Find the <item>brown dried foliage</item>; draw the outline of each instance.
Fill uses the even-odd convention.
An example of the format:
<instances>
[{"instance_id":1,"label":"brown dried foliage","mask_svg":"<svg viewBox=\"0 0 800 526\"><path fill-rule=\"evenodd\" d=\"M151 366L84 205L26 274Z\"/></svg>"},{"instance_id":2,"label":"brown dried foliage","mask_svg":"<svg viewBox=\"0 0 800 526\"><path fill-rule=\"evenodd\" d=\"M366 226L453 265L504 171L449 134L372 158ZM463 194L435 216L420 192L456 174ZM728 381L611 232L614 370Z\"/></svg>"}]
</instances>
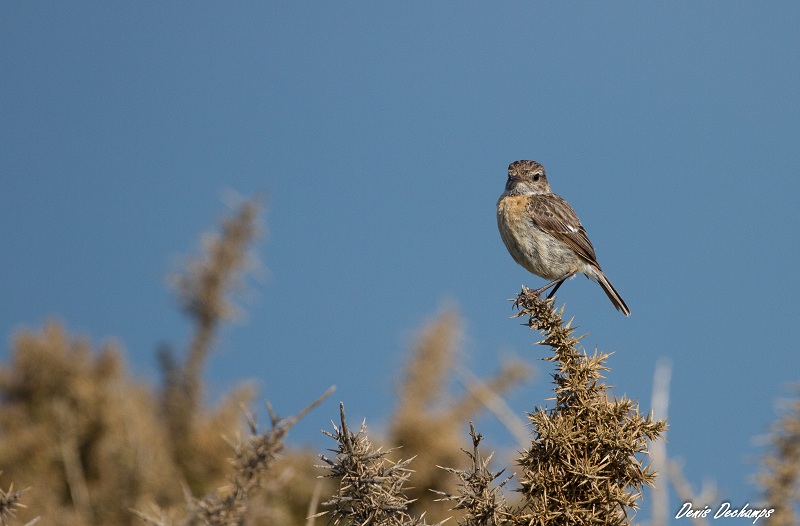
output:
<instances>
[{"instance_id":1,"label":"brown dried foliage","mask_svg":"<svg viewBox=\"0 0 800 526\"><path fill-rule=\"evenodd\" d=\"M340 426L334 425L334 433L322 431L338 442L337 450L331 450L337 455L332 459L320 454L329 472L326 476L338 481L339 487L331 499L322 504L332 509L322 512L318 516L330 515L330 523L339 524L398 526L408 526L425 524L422 518L413 517L407 508L412 501L406 496L404 486L412 472L408 467L410 459L393 462L386 457L392 450L383 451L374 449L366 434L366 424L363 422L359 432L353 433L347 425L343 404L340 404Z\"/></svg>"},{"instance_id":2,"label":"brown dried foliage","mask_svg":"<svg viewBox=\"0 0 800 526\"><path fill-rule=\"evenodd\" d=\"M466 526L579 525L629 525L640 498L642 486L653 483L655 475L644 463L648 441L658 440L667 423L640 414L633 400L608 398L602 375L608 355L595 353L591 357L578 348L579 338L573 337L574 329L553 308L553 304L524 288L514 303L520 310L519 316L530 316L527 325L544 333L542 344L552 347L554 355L546 359L556 363L554 409L536 409L529 415L532 431L530 446L517 461L521 471L519 492L523 498L521 504L509 506L500 491L509 479L496 483L502 472L492 472L478 448L481 438L471 425L472 451L467 453L472 465L465 469L446 467L442 471L457 477L456 491L435 491L446 500L456 503L452 510L464 512L458 523ZM388 463L387 452L374 451L365 434L365 429L354 435L347 427L342 406L340 427L330 434L339 444L335 461L324 457L333 476L340 481L340 490L328 503L334 524L413 524L418 520L408 513L410 502L404 488L411 475L410 460ZM430 381L436 376L429 371L417 370L413 358L407 384L419 387L414 396L426 401L441 393ZM452 340L452 333L439 334L443 327L434 325L422 338L420 348L428 349L424 343L433 339ZM431 364L435 371L444 369L442 355L433 355ZM437 428L427 430L425 437L435 436ZM417 411L422 411L422 404L411 405Z\"/></svg>"},{"instance_id":3,"label":"brown dried foliage","mask_svg":"<svg viewBox=\"0 0 800 526\"><path fill-rule=\"evenodd\" d=\"M23 491L14 489L13 482L9 487L9 489L4 491L0 487L0 526L6 526L10 524L10 521L16 517L16 511L26 508L26 506L20 502ZM38 520L38 518L29 523L32 524Z\"/></svg>"},{"instance_id":4,"label":"brown dried foliage","mask_svg":"<svg viewBox=\"0 0 800 526\"><path fill-rule=\"evenodd\" d=\"M479 445L483 437L475 432L474 425L470 421L470 436L472 440L473 448L472 452L461 449L471 459L471 466L466 469L458 469L446 467L441 468L459 478L457 495L438 491L434 492L443 496L438 500L456 502L452 510L463 510L466 514L457 521L460 526L498 526L512 523L514 519L514 511L508 504L500 491L511 478L511 475L496 485L495 482L505 471L493 472L488 468L493 454L484 459L479 449Z\"/></svg>"},{"instance_id":5,"label":"brown dried foliage","mask_svg":"<svg viewBox=\"0 0 800 526\"><path fill-rule=\"evenodd\" d=\"M18 510L20 521L42 516L42 523L63 525L132 524L141 522L128 510L157 506L172 509L186 503L181 487L188 481L198 492L221 485L228 470L229 445L221 437L242 428L240 404L249 398L247 390L240 387L215 408L201 407L202 367L219 323L229 316L226 295L247 266L246 246L252 239L259 205L250 201L225 222L221 233L208 244L207 255L192 262L179 290L196 327L185 363L168 371L161 398L148 384L133 379L126 369L121 350L111 342L94 351L88 341L69 337L61 326L51 321L40 332L24 331L17 335L12 347L10 362L0 368L0 464L12 481L30 489L29 496L36 510Z\"/></svg>"},{"instance_id":6,"label":"brown dried foliage","mask_svg":"<svg viewBox=\"0 0 800 526\"><path fill-rule=\"evenodd\" d=\"M248 415L247 419L250 433L250 438L230 444L235 455L231 461L234 467L233 473L229 478L229 484L216 490L199 499L188 497L187 507L188 511L178 523L196 526L214 526L237 525L262 523L272 515L269 510L261 509L251 501L252 495L262 489L264 476L272 470L285 446L285 437L289 430L310 411L322 402L334 391L333 387L297 415L289 418L279 418L273 412L271 406L267 405L270 416L270 427L263 433L258 433L258 426L254 419ZM158 526L167 526L176 523L169 515L160 509L158 517L138 510L132 511L145 522Z\"/></svg>"},{"instance_id":7,"label":"brown dried foliage","mask_svg":"<svg viewBox=\"0 0 800 526\"><path fill-rule=\"evenodd\" d=\"M482 437L471 427L472 448L466 468L435 467L458 465L463 457L457 453L458 429L487 403L487 391L495 396L527 376L527 368L508 363L498 375L479 386L467 385L464 394L453 395L449 384L458 360L459 320L453 312L445 313L422 330L401 380L399 402L389 430L390 442L401 446L405 460L393 459L394 450L374 449L363 426L356 434L348 426L341 406L339 423L329 435L338 442L332 458L323 457L329 471L322 484L316 480L307 453L284 450L286 433L305 412L292 419L279 419L270 412L270 427L260 434L251 418L243 422L240 406L251 397L244 387L236 390L215 408L203 408L203 369L219 326L234 315L228 294L252 263L245 251L254 238L258 204L250 201L224 222L220 235L209 237L204 254L189 263L187 272L175 280L183 307L195 325L183 360L168 351L161 352L165 381L160 393L129 376L119 347L109 343L96 350L84 339L71 338L59 324L49 322L40 332L24 331L16 336L9 363L0 368L0 463L9 479L30 489L23 497L35 503L33 511L23 507L19 490L0 491L0 526L16 520L73 526L148 522L157 525L186 524L313 524L314 493L330 494L323 514L334 524L420 525L446 516L431 504L433 488L453 504L460 525L628 525L645 486L656 476L645 464L647 440L659 440L667 424L642 415L633 400L609 398L602 376L608 354L583 352L573 329L552 306L524 287L515 302L528 326L545 334L542 344L553 348L555 395L553 408L535 408L528 416L532 431L530 445L518 460L520 503L507 504L503 491L510 477L501 481L479 449ZM770 523L794 525L800 455L800 403L795 402L776 428L762 481L768 503L777 509ZM222 438L250 427L246 439L227 444ZM153 515L134 510L156 509Z\"/></svg>"},{"instance_id":8,"label":"brown dried foliage","mask_svg":"<svg viewBox=\"0 0 800 526\"><path fill-rule=\"evenodd\" d=\"M793 526L798 524L795 508L800 497L800 384L795 389L795 397L787 402L787 406L783 416L774 424L770 439L771 451L763 459L763 471L759 476L759 482L763 488L767 508L771 508L775 510L769 519L769 525L774 526Z\"/></svg>"},{"instance_id":9,"label":"brown dried foliage","mask_svg":"<svg viewBox=\"0 0 800 526\"><path fill-rule=\"evenodd\" d=\"M609 355L595 352L591 357L578 347L579 339L573 336L575 329L562 320L563 308L556 313L552 300L543 300L524 287L514 303L520 310L519 316L529 316L528 326L543 333L545 338L540 344L552 347L554 355L545 359L556 363L557 372L553 375L555 386L555 405L552 409L536 408L529 416L532 432L532 444L518 461L521 468L520 491L527 501L521 523L531 525L559 524L582 525L624 525L632 523L631 511L637 509L642 487L653 482L656 474L642 464L649 440L656 440L666 428L666 423L640 414L635 403L627 398L609 399L602 374L607 368L604 364Z\"/></svg>"},{"instance_id":10,"label":"brown dried foliage","mask_svg":"<svg viewBox=\"0 0 800 526\"><path fill-rule=\"evenodd\" d=\"M0 428L3 438L0 442L0 464L11 479L31 489L29 495L36 504L35 511L20 512L21 520L31 520L31 514L42 515L45 522L67 525L98 524L124 524L132 522L126 508L142 504L144 499L168 502L180 497L180 489L173 483L179 476L171 460L154 398L146 386L134 382L125 373L120 352L112 343L93 353L88 342L68 337L62 327L55 323L48 323L41 333L23 332L17 336L12 352L11 363L0 368Z\"/></svg>"},{"instance_id":11,"label":"brown dried foliage","mask_svg":"<svg viewBox=\"0 0 800 526\"><path fill-rule=\"evenodd\" d=\"M180 365L169 348L163 348L159 354L165 379L162 397L162 408L173 448L173 454L188 484L193 491L201 493L209 489L205 482L217 479L223 474L205 459L219 451L220 440L206 441L207 434L197 432L209 427L222 431L235 427L239 417L235 411L224 411L227 421L219 422L220 414L210 420L201 418L200 408L203 394L202 371L220 324L232 319L235 311L228 297L232 289L241 283L245 272L253 267L253 259L246 251L257 235L256 221L260 208L259 201L247 201L242 204L233 216L223 219L221 233L204 235L204 249L201 255L190 260L184 273L173 278L182 308L195 325L184 361ZM250 399L249 390L241 389L232 397L237 405Z\"/></svg>"},{"instance_id":12,"label":"brown dried foliage","mask_svg":"<svg viewBox=\"0 0 800 526\"><path fill-rule=\"evenodd\" d=\"M451 476L436 466L457 465L461 456L456 445L460 443L460 433L465 421L476 417L485 407L482 395L486 389L497 396L530 377L530 367L517 361L506 363L498 374L488 380L478 389L468 385L465 393L455 396L448 387L454 368L460 357L461 322L455 310L446 310L422 328L405 367L398 394L398 404L389 429L389 443L394 444L408 457L414 457L414 483L407 493L413 501L411 511L422 514L423 509L432 520L441 520L450 515L444 504L437 501L431 490L455 491L455 483Z\"/></svg>"}]
</instances>

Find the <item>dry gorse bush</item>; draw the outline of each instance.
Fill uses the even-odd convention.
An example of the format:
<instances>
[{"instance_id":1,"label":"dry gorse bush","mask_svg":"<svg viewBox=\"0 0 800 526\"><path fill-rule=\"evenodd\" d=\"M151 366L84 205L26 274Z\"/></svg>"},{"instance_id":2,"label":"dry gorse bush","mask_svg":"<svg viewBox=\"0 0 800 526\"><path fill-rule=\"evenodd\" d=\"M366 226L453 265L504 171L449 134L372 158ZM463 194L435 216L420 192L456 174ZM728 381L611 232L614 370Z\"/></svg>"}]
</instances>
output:
<instances>
[{"instance_id":1,"label":"dry gorse bush","mask_svg":"<svg viewBox=\"0 0 800 526\"><path fill-rule=\"evenodd\" d=\"M492 472L478 447L482 438L471 424L472 452L466 452L472 464L465 469L444 467L443 471L457 477L457 491L436 491L455 504L452 510L464 512L458 523L465 526L601 525L618 526L631 524L633 511L637 509L642 487L653 482L656 474L644 465L648 441L658 440L667 423L640 414L635 403L625 398L609 400L602 375L607 354L588 355L578 347L579 338L573 336L574 330L553 307L553 303L524 288L514 302L520 311L518 316L528 316L528 326L544 333L545 339L539 343L552 347L554 355L546 359L556 363L554 408L550 409L536 408L529 416L532 432L530 446L517 461L521 472L518 492L524 497L518 505L509 506L500 491L509 479L496 483L502 472ZM386 457L389 451L374 450L363 428L355 435L347 426L342 405L341 426L329 435L339 443L335 460L322 457L328 464L329 474L340 482L339 492L327 503L334 524L417 524L420 520L407 512L411 503L404 490L411 477L411 459L390 463Z\"/></svg>"},{"instance_id":2,"label":"dry gorse bush","mask_svg":"<svg viewBox=\"0 0 800 526\"><path fill-rule=\"evenodd\" d=\"M127 508L152 500L163 503L180 498L180 487L173 482L180 477L171 458L156 400L148 386L134 381L126 373L120 350L114 344L107 344L96 352L86 340L70 338L59 324L48 323L40 333L24 331L15 339L10 363L0 368L0 464L9 478L30 490L28 499L36 505L18 513L22 521L41 514L43 523L61 525L124 524L133 522Z\"/></svg>"},{"instance_id":3,"label":"dry gorse bush","mask_svg":"<svg viewBox=\"0 0 800 526\"><path fill-rule=\"evenodd\" d=\"M270 426L265 432L259 433L257 423L251 416L247 416L250 435L248 439L230 443L234 456L231 460L234 470L227 485L209 493L205 497L197 499L187 496L187 504L188 512L177 523L195 526L221 526L253 524L263 517L253 512L254 507L250 497L262 488L264 476L274 469L274 465L285 447L285 436L291 428L310 411L321 403L334 391L333 387L295 416L287 418L278 418L268 403L267 407L270 418ZM157 510L158 516L137 510L131 510L139 517L146 522L155 526L169 526L177 522L162 510Z\"/></svg>"},{"instance_id":4,"label":"dry gorse bush","mask_svg":"<svg viewBox=\"0 0 800 526\"><path fill-rule=\"evenodd\" d=\"M392 450L383 451L374 449L366 433L366 422L362 423L360 431L354 434L347 424L343 404L340 404L340 425L333 424L334 432L322 431L328 436L336 440L338 446L332 459L324 455L319 456L328 466L320 466L330 470L326 476L338 482L338 490L331 499L322 504L331 508L316 515L319 516L330 515L330 522L337 524L397 526L423 525L425 521L420 517L412 517L407 508L412 501L406 496L404 486L412 472L408 467L410 459L393 462L386 457Z\"/></svg>"},{"instance_id":5,"label":"dry gorse bush","mask_svg":"<svg viewBox=\"0 0 800 526\"><path fill-rule=\"evenodd\" d=\"M239 388L230 398L233 402L209 418L200 410L203 393L203 369L220 324L234 317L235 310L229 299L232 290L241 284L246 273L257 265L256 260L248 251L258 232L256 225L261 203L254 200L243 202L232 216L223 219L220 233L206 234L203 238L203 252L189 260L183 273L173 277L180 304L194 325L192 334L184 360L180 364L171 349L164 347L160 350L159 356L164 376L164 385L162 393L162 409L173 449L173 454L190 488L197 493L208 491L207 481L217 479L224 474L207 461L210 455L216 456L221 450L221 439L205 440L209 435L197 431L215 429L219 436L236 426L239 419L236 407L252 398L249 389Z\"/></svg>"},{"instance_id":6,"label":"dry gorse bush","mask_svg":"<svg viewBox=\"0 0 800 526\"><path fill-rule=\"evenodd\" d=\"M795 390L795 396L786 402L784 414L774 425L770 438L771 451L763 460L763 471L758 478L760 484L763 488L767 508L771 508L775 510L769 519L769 525L774 526L793 526L798 523L795 508L800 497L800 385L796 385Z\"/></svg>"},{"instance_id":7,"label":"dry gorse bush","mask_svg":"<svg viewBox=\"0 0 800 526\"><path fill-rule=\"evenodd\" d=\"M484 458L479 449L479 445L483 437L475 431L474 425L470 421L470 436L472 440L473 448L472 452L462 449L471 461L471 466L466 469L460 469L445 467L439 467L456 476L459 482L457 494L434 491L442 496L441 501L456 501L451 510L463 510L466 514L457 521L460 526L496 526L513 523L515 512L506 502L501 490L512 477L508 477L496 484L495 481L506 471L492 472L489 468L489 464L493 455Z\"/></svg>"},{"instance_id":8,"label":"dry gorse bush","mask_svg":"<svg viewBox=\"0 0 800 526\"><path fill-rule=\"evenodd\" d=\"M454 394L450 385L456 366L461 361L461 321L456 311L450 309L442 312L424 326L417 337L405 366L398 391L398 403L389 428L388 442L397 447L405 457L415 457L414 484L407 492L413 503L409 506L412 512L419 514L424 510L430 520L441 520L450 515L445 505L437 501L431 490L455 491L454 480L437 466L452 465L460 460L459 444L464 422L476 418L486 407L485 396L487 392L499 396L530 377L530 366L519 360L507 361L496 375L477 386L474 380L468 383L464 392Z\"/></svg>"},{"instance_id":9,"label":"dry gorse bush","mask_svg":"<svg viewBox=\"0 0 800 526\"><path fill-rule=\"evenodd\" d=\"M41 523L73 526L141 523L129 510L145 508L152 504L166 508L182 506L185 501L182 487L187 484L201 495L225 481L229 448L222 436L242 428L240 404L250 398L246 388L237 389L211 410L202 406L202 367L221 321L229 319L230 309L227 296L249 265L247 246L253 240L259 207L258 202L248 201L224 221L221 233L209 238L206 254L192 261L184 278L179 280L182 302L196 324L185 363L166 368L166 380L161 396L148 384L134 379L125 366L122 350L111 342L95 350L87 340L71 338L59 324L50 321L40 332L20 331L13 343L9 363L0 366L0 463L9 479L30 489L28 500L36 504L28 510L17 510L21 522L41 516Z\"/></svg>"},{"instance_id":10,"label":"dry gorse bush","mask_svg":"<svg viewBox=\"0 0 800 526\"><path fill-rule=\"evenodd\" d=\"M490 459L480 452L481 437L470 424L471 450L465 450L469 465L453 469L465 458L458 452L459 428L482 408L497 407L498 395L527 376L528 368L518 363L507 363L499 374L484 383L459 368L459 317L446 311L422 331L401 378L398 404L388 431L389 442L402 447L403 460L393 458L398 450L374 448L363 424L357 433L348 428L342 405L339 422L328 435L337 441L334 457L323 457L329 473L319 482L307 453L285 449L286 433L308 410L291 419L278 419L270 410L270 426L261 433L252 419L242 417L241 405L252 398L246 388L237 388L215 407L203 407L203 369L220 326L234 315L228 295L253 263L246 250L255 237L259 203L250 201L224 220L220 234L208 237L203 254L189 262L187 271L175 281L183 308L195 326L183 359L170 350L161 351L164 380L161 392L129 375L120 349L112 342L94 350L87 340L71 337L57 323L16 335L8 363L0 366L0 466L13 485L0 493L0 524L57 524L67 526L118 524L193 525L312 525L319 516L334 524L421 525L447 516L433 506L434 490L454 507L451 513L462 526L583 525L630 525L644 486L656 476L645 464L648 441L658 441L667 424L642 415L632 400L610 398L603 380L608 354L581 350L573 328L552 305L524 288L514 302L531 327L544 333L542 344L553 348L555 394L553 408L535 408L528 416L531 429L530 442L517 462L519 499L509 504L505 493L512 479L490 469ZM777 427L763 479L769 504L777 509L770 523L794 524L800 454L800 403L795 402ZM326 511L316 515L316 494L327 494ZM457 395L452 389L453 373L460 374L465 390ZM247 437L226 442L222 437L243 434Z\"/></svg>"},{"instance_id":11,"label":"dry gorse bush","mask_svg":"<svg viewBox=\"0 0 800 526\"><path fill-rule=\"evenodd\" d=\"M623 525L632 523L631 511L637 509L642 487L654 481L655 473L643 464L648 441L656 440L666 428L666 421L654 421L651 415L643 416L634 402L626 398L609 399L602 375L608 354L596 352L590 356L578 346L580 338L573 336L575 329L562 320L563 308L557 313L551 300L543 300L524 286L514 304L520 309L519 316L529 316L528 326L543 333L545 339L539 343L553 348L554 356L545 358L556 363L557 372L553 376L555 387L555 405L552 409L536 408L529 416L532 432L531 446L518 461L521 468L520 489L526 501L522 523L530 525L561 524L580 525Z\"/></svg>"}]
</instances>

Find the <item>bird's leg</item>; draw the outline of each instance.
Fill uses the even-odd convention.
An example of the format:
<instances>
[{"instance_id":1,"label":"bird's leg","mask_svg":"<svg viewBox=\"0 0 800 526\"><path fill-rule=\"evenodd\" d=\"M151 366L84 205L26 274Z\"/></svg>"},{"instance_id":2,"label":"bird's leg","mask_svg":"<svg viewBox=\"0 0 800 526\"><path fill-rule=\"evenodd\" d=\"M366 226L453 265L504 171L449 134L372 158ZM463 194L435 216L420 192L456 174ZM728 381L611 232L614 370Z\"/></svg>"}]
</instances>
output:
<instances>
[{"instance_id":1,"label":"bird's leg","mask_svg":"<svg viewBox=\"0 0 800 526\"><path fill-rule=\"evenodd\" d=\"M546 299L549 299L554 296L554 295L559 288L565 281L565 279L562 279L556 284L548 294Z\"/></svg>"},{"instance_id":2,"label":"bird's leg","mask_svg":"<svg viewBox=\"0 0 800 526\"><path fill-rule=\"evenodd\" d=\"M558 289L563 283L565 281L575 275L577 271L571 271L565 275L549 283L543 287L534 291L535 296L541 295L542 293L555 285L553 289L548 295L546 299L550 299L555 293Z\"/></svg>"}]
</instances>

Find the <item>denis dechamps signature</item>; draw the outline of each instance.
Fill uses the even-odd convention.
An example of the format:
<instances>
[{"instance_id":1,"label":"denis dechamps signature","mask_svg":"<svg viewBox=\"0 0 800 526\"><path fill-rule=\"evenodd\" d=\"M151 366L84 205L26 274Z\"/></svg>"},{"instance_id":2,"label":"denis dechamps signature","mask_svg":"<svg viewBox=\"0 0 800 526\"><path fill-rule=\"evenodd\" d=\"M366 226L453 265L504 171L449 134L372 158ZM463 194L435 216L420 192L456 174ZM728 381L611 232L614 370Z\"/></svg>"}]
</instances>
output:
<instances>
[{"instance_id":1,"label":"denis dechamps signature","mask_svg":"<svg viewBox=\"0 0 800 526\"><path fill-rule=\"evenodd\" d=\"M729 502L724 502L715 509L708 505L701 508L694 508L692 502L685 502L675 516L676 519L687 518L711 518L715 519L728 518L744 518L751 519L754 525L760 518L768 518L776 510L770 509L751 508L747 502L740 507L736 508L732 506Z\"/></svg>"}]
</instances>

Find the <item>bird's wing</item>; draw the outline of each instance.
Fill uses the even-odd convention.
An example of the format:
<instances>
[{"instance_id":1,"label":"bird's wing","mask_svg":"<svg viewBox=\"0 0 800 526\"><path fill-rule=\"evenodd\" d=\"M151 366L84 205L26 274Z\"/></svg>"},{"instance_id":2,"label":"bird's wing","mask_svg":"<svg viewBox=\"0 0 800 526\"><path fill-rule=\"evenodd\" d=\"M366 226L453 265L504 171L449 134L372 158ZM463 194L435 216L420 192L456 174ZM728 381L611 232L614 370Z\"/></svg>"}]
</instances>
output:
<instances>
[{"instance_id":1,"label":"bird's wing","mask_svg":"<svg viewBox=\"0 0 800 526\"><path fill-rule=\"evenodd\" d=\"M599 268L594 249L578 217L570 205L562 198L555 194L530 196L527 208L528 215L536 225L570 247L580 256Z\"/></svg>"}]
</instances>

